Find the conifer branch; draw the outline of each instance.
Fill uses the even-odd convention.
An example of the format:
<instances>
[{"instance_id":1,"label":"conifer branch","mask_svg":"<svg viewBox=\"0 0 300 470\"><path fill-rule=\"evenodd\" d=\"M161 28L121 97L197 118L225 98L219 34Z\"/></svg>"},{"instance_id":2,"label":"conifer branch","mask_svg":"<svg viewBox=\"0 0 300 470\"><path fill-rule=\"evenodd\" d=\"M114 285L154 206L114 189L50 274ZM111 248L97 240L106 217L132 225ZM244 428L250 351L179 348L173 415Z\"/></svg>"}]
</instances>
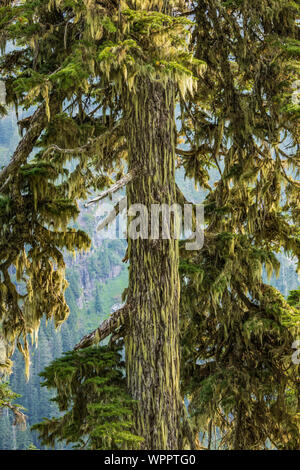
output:
<instances>
[{"instance_id":1,"label":"conifer branch","mask_svg":"<svg viewBox=\"0 0 300 470\"><path fill-rule=\"evenodd\" d=\"M128 316L129 312L133 310L133 306L128 302L125 306L111 314L109 318L104 321L98 328L91 333L85 335L75 347L74 350L84 349L93 345L103 340L112 333L114 333L120 326L124 325L125 321Z\"/></svg>"},{"instance_id":2,"label":"conifer branch","mask_svg":"<svg viewBox=\"0 0 300 470\"><path fill-rule=\"evenodd\" d=\"M176 193L177 203L181 205L187 204L188 205L193 204L192 202L187 200L185 196L181 190L176 183Z\"/></svg>"},{"instance_id":3,"label":"conifer branch","mask_svg":"<svg viewBox=\"0 0 300 470\"><path fill-rule=\"evenodd\" d=\"M238 295L243 302L248 308L251 312L254 308L254 310L258 310L260 309L258 305L254 304L244 293L239 285L236 285L236 291Z\"/></svg>"},{"instance_id":4,"label":"conifer branch","mask_svg":"<svg viewBox=\"0 0 300 470\"><path fill-rule=\"evenodd\" d=\"M176 148L175 151L177 155L185 157L191 157L196 155L197 154L197 150L196 149L192 150L186 150L178 148Z\"/></svg>"},{"instance_id":5,"label":"conifer branch","mask_svg":"<svg viewBox=\"0 0 300 470\"><path fill-rule=\"evenodd\" d=\"M113 209L104 221L100 223L98 227L97 226L97 231L101 231L102 230L116 219L116 218L126 207L126 197L124 197L115 205Z\"/></svg>"},{"instance_id":6,"label":"conifer branch","mask_svg":"<svg viewBox=\"0 0 300 470\"><path fill-rule=\"evenodd\" d=\"M87 202L85 205L86 208L90 205L100 201L107 197L107 196L111 195L119 190L125 186L135 178L137 174L137 170L132 170L123 177L112 186L95 198Z\"/></svg>"},{"instance_id":7,"label":"conifer branch","mask_svg":"<svg viewBox=\"0 0 300 470\"><path fill-rule=\"evenodd\" d=\"M55 144L52 145L47 148L43 154L44 158L53 152L57 152L64 155L72 155L81 154L90 150L94 144L101 142L101 140L103 140L114 133L116 130L120 128L120 122L119 122L111 129L109 129L105 130L102 134L97 137L93 139L88 139L87 143L81 146L74 148L61 148Z\"/></svg>"},{"instance_id":8,"label":"conifer branch","mask_svg":"<svg viewBox=\"0 0 300 470\"><path fill-rule=\"evenodd\" d=\"M287 174L283 165L281 161L280 163L283 177L285 178L288 183L294 186L299 189L300 189L300 183L292 178L290 178Z\"/></svg>"},{"instance_id":9,"label":"conifer branch","mask_svg":"<svg viewBox=\"0 0 300 470\"><path fill-rule=\"evenodd\" d=\"M13 413L15 418L14 421L13 425L15 426L17 425L21 426L22 430L25 430L26 428L26 415L20 411L19 407L11 404L12 403L6 402L2 402L1 405L1 407L5 407L10 409Z\"/></svg>"},{"instance_id":10,"label":"conifer branch","mask_svg":"<svg viewBox=\"0 0 300 470\"><path fill-rule=\"evenodd\" d=\"M9 164L1 171L0 176L0 182L1 186L4 183L11 173L18 169L21 165L25 163L28 156L31 152L33 148L36 141L40 135L44 128L46 123L46 108L44 103L34 113L31 118L31 123L25 135L21 140L15 151L13 156Z\"/></svg>"},{"instance_id":11,"label":"conifer branch","mask_svg":"<svg viewBox=\"0 0 300 470\"><path fill-rule=\"evenodd\" d=\"M196 14L197 10L198 9L192 9L194 10L189 10L181 12L180 11L176 12L176 17L189 17Z\"/></svg>"},{"instance_id":12,"label":"conifer branch","mask_svg":"<svg viewBox=\"0 0 300 470\"><path fill-rule=\"evenodd\" d=\"M37 140L40 136L48 122L46 111L46 104L44 103L39 107L29 119L30 124L28 125L28 129L26 133L19 143L14 153L10 162L0 173L0 193L6 185L7 180L14 172L18 170L20 166L26 163L28 157L32 151ZM61 103L53 100L50 104L51 115L59 111L60 104Z\"/></svg>"}]
</instances>

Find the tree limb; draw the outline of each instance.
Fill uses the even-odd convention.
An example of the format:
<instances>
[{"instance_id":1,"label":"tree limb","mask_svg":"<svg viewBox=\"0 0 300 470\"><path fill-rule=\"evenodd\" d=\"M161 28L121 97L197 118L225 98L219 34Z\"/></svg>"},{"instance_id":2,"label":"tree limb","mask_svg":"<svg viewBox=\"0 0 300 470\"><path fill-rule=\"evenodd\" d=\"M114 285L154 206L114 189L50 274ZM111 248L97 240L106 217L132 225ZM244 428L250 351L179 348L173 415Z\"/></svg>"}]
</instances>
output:
<instances>
[{"instance_id":1,"label":"tree limb","mask_svg":"<svg viewBox=\"0 0 300 470\"><path fill-rule=\"evenodd\" d=\"M177 184L176 185L176 195L177 203L181 205L195 205L194 203L186 199L185 195L183 193Z\"/></svg>"},{"instance_id":2,"label":"tree limb","mask_svg":"<svg viewBox=\"0 0 300 470\"><path fill-rule=\"evenodd\" d=\"M37 140L44 129L47 123L46 108L44 103L35 111L30 120L31 121L27 131L25 135L21 140L18 145L9 164L0 172L0 191L2 190L2 186L10 175L18 169L21 165L25 163L33 148Z\"/></svg>"},{"instance_id":3,"label":"tree limb","mask_svg":"<svg viewBox=\"0 0 300 470\"><path fill-rule=\"evenodd\" d=\"M176 148L175 150L176 154L182 156L189 157L193 156L197 154L197 150L196 149L192 150L183 150L185 149Z\"/></svg>"},{"instance_id":4,"label":"tree limb","mask_svg":"<svg viewBox=\"0 0 300 470\"><path fill-rule=\"evenodd\" d=\"M116 219L116 218L126 207L127 203L127 199L128 198L124 197L115 205L113 209L109 214L105 220L101 222L97 228L97 231L101 231L102 230Z\"/></svg>"},{"instance_id":5,"label":"tree limb","mask_svg":"<svg viewBox=\"0 0 300 470\"><path fill-rule=\"evenodd\" d=\"M117 129L121 127L120 122L119 122L111 129L107 129L101 134L99 136L92 139L88 139L87 143L81 146L74 148L61 148L55 144L50 145L43 153L43 157L45 157L53 152L57 152L64 155L81 154L84 152L89 151L95 144L100 142L105 139L110 135L114 133Z\"/></svg>"},{"instance_id":6,"label":"tree limb","mask_svg":"<svg viewBox=\"0 0 300 470\"><path fill-rule=\"evenodd\" d=\"M6 407L10 409L13 413L15 418L14 421L13 425L15 426L17 425L21 426L22 430L25 430L26 428L26 415L20 411L19 407L11 404L12 403L6 402L2 402L1 405L1 407Z\"/></svg>"},{"instance_id":7,"label":"tree limb","mask_svg":"<svg viewBox=\"0 0 300 470\"><path fill-rule=\"evenodd\" d=\"M90 333L84 336L80 341L75 347L74 350L78 350L86 348L92 346L92 345L101 341L114 332L125 323L130 311L132 311L133 307L129 302L125 306L111 314L109 318L104 321L97 329Z\"/></svg>"},{"instance_id":8,"label":"tree limb","mask_svg":"<svg viewBox=\"0 0 300 470\"><path fill-rule=\"evenodd\" d=\"M236 285L235 287L238 295L243 302L248 308L251 312L254 308L254 310L260 310L260 307L252 302L251 301L242 291L242 290L239 285Z\"/></svg>"},{"instance_id":9,"label":"tree limb","mask_svg":"<svg viewBox=\"0 0 300 470\"><path fill-rule=\"evenodd\" d=\"M137 171L136 170L132 170L123 177L112 186L95 198L87 202L85 205L86 208L90 205L98 202L102 200L108 196L116 192L123 187L133 180L137 175Z\"/></svg>"}]
</instances>

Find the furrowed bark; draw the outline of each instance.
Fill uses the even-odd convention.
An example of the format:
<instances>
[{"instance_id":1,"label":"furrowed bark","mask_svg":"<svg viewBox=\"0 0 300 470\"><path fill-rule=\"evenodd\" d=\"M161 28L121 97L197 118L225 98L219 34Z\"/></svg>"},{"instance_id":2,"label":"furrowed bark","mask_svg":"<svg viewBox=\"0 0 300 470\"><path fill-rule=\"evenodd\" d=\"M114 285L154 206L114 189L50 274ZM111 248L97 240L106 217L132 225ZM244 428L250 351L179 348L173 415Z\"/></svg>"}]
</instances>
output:
<instances>
[{"instance_id":1,"label":"furrowed bark","mask_svg":"<svg viewBox=\"0 0 300 470\"><path fill-rule=\"evenodd\" d=\"M125 339L126 363L129 392L139 403L135 416L135 432L144 438L143 448L149 450L161 449L170 450L179 449L180 402L179 383L179 306L178 241L173 239L165 240L154 240L148 239L128 240L128 256L130 263L128 298L137 298L135 315L129 316ZM172 83L164 84L145 78L140 80L138 95L128 97L126 104L126 136L129 149L129 171L138 166L140 170L137 178L127 186L128 208L134 204L143 204L151 215L151 204L166 204L171 205L176 202L175 167L175 124L174 111L175 93Z\"/></svg>"}]
</instances>

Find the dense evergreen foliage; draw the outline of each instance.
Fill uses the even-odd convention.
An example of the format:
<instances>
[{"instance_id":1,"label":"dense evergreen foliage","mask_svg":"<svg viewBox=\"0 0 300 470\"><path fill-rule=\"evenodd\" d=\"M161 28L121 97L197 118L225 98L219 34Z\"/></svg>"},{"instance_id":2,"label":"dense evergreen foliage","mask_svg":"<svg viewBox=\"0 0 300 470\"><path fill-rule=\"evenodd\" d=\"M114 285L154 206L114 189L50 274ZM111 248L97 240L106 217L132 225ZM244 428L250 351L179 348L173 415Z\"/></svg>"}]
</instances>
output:
<instances>
[{"instance_id":1,"label":"dense evergreen foliage","mask_svg":"<svg viewBox=\"0 0 300 470\"><path fill-rule=\"evenodd\" d=\"M66 251L81 251L91 246L90 237L74 221L79 215L79 202L93 191L111 187L114 181L124 182L129 204L143 203L149 211L151 204L187 203L175 180L175 164L206 193L202 201L205 206L205 245L201 251L179 251L179 240L128 239L129 283L123 297L125 305L79 343L77 350L101 341L112 333L112 341L124 337L127 389L137 403L132 416L132 434L141 436L143 449L199 448L199 431L206 433L210 449L214 432L220 448L239 449L262 449L271 445L280 449L299 449L299 366L292 363L292 344L299 331L300 314L292 292L289 302L265 279L264 270L269 278L280 271L279 254L299 260L299 101L295 84L299 76L299 1L277 0L136 1L50 0L7 2L0 10L1 41L3 48L0 70L7 92L7 103L31 112L19 121L20 130L25 133L12 157L0 173L0 258L0 300L1 340L7 349L3 364L8 368L15 343L24 356L29 374L29 335L36 341L42 318L53 319L57 328L68 318L65 269ZM68 394L61 409L73 402L71 413L38 426L44 441L53 444L56 439L78 440L89 433L93 448L118 445L93 435L92 428L106 416L93 414L100 392L93 381L91 402L82 401L87 428L74 418L79 409L76 395L82 392L71 371ZM75 359L82 377L86 354L97 354L96 349L85 353L71 353L45 370L46 384L57 387L59 403L65 389L55 380L55 370ZM98 254L92 251L91 264L98 277L107 274L109 261L105 254L99 271ZM101 361L98 369L93 362L92 380L101 381ZM96 286L94 308L101 312L101 296ZM182 397L188 397L191 417L187 417ZM5 54L6 43L16 45Z\"/></svg>"},{"instance_id":2,"label":"dense evergreen foliage","mask_svg":"<svg viewBox=\"0 0 300 470\"><path fill-rule=\"evenodd\" d=\"M39 373L55 359L59 357L65 352L71 350L80 339L84 331L93 330L114 306L121 303L121 293L127 285L128 279L126 268L122 268L122 260L125 254L126 246L125 242L118 240L102 240L97 235L97 217L94 210L83 210L77 223L81 225L89 235L92 241L91 251L85 255L77 256L75 260L71 255L66 257L66 277L69 283L66 293L66 300L71 313L67 321L56 331L53 323L41 322L39 333L38 348L29 346L31 359L29 382L24 375L24 363L21 353L16 351L13 357L13 372L10 378L10 387L18 392L20 396L10 395L7 398L22 405L25 409L26 423L26 429L22 426L14 426L15 416L11 409L7 407L3 408L0 418L0 449L28 449L32 443L39 448L44 448L39 439L37 431L31 431L31 426L39 422L46 416L58 416L58 408L51 400L53 393L42 387ZM8 155L17 147L20 137L17 127L17 121L12 110L7 117L0 121L0 145L3 151L3 156ZM68 448L65 443L57 443L56 449Z\"/></svg>"},{"instance_id":3,"label":"dense evergreen foliage","mask_svg":"<svg viewBox=\"0 0 300 470\"><path fill-rule=\"evenodd\" d=\"M182 135L186 135L193 151L183 156L182 163L188 171L201 181L210 179L190 164L204 167L214 162L219 171L219 179L205 199L206 243L202 252L190 254L182 249L182 327L184 331L183 364L184 390L191 395L190 410L208 435L210 444L213 430L218 429L221 446L237 449L261 449L270 444L277 448L294 449L299 448L299 365L291 364L290 349L299 327L299 310L292 310L278 291L263 282L262 271L264 266L270 279L273 272L279 273L280 265L275 254L283 251L299 259L299 166L298 105L292 102L289 92L298 75L297 49L299 32L296 21L298 5L287 2L208 2L197 5L196 16L198 28L195 32L196 57L201 57L207 64L205 83L193 97L190 103L182 105L183 121ZM208 86L209 93L206 98L204 92Z\"/></svg>"},{"instance_id":4,"label":"dense evergreen foliage","mask_svg":"<svg viewBox=\"0 0 300 470\"><path fill-rule=\"evenodd\" d=\"M61 441L76 443L79 448L95 450L108 449L137 448L141 439L130 432L133 422L131 421L132 409L134 405L126 390L126 382L122 368L121 356L116 348L100 347L68 353L62 358L55 361L41 374L44 379L43 387L57 389L57 395L51 400L57 403L60 411L66 413L61 417L47 420L32 427L40 432L43 444L54 446L56 441Z\"/></svg>"}]
</instances>

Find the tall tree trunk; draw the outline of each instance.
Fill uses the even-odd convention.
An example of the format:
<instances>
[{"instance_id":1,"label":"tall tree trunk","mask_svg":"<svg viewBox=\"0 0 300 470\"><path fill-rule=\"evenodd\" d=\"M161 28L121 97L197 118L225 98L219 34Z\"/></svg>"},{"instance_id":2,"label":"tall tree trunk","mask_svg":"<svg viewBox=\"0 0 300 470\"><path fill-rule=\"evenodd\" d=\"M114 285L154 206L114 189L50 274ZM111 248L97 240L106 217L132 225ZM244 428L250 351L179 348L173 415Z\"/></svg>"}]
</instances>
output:
<instances>
[{"instance_id":1,"label":"tall tree trunk","mask_svg":"<svg viewBox=\"0 0 300 470\"><path fill-rule=\"evenodd\" d=\"M174 239L163 240L160 235L159 240L151 240L149 228L149 239L129 240L128 253L130 264L128 299L133 299L136 306L134 315L130 315L128 332L125 339L128 386L132 396L139 402L135 418L136 432L144 438L143 449L178 449L179 443L180 398L179 393L179 301L180 291L178 269L179 256L178 251L178 241ZM127 186L128 207L134 204L143 204L151 215L151 204L166 204L171 205L176 202L175 171L175 93L172 83L163 84L146 78L140 81L138 94L128 98L126 107L127 117L127 136L129 148L129 171L138 168L139 176Z\"/></svg>"},{"instance_id":2,"label":"tall tree trunk","mask_svg":"<svg viewBox=\"0 0 300 470\"><path fill-rule=\"evenodd\" d=\"M235 433L233 446L233 450L245 450L247 449L243 449L243 444L242 446L243 438L242 420L243 416L243 407L242 403L238 403L237 408L237 412L235 429Z\"/></svg>"}]
</instances>

